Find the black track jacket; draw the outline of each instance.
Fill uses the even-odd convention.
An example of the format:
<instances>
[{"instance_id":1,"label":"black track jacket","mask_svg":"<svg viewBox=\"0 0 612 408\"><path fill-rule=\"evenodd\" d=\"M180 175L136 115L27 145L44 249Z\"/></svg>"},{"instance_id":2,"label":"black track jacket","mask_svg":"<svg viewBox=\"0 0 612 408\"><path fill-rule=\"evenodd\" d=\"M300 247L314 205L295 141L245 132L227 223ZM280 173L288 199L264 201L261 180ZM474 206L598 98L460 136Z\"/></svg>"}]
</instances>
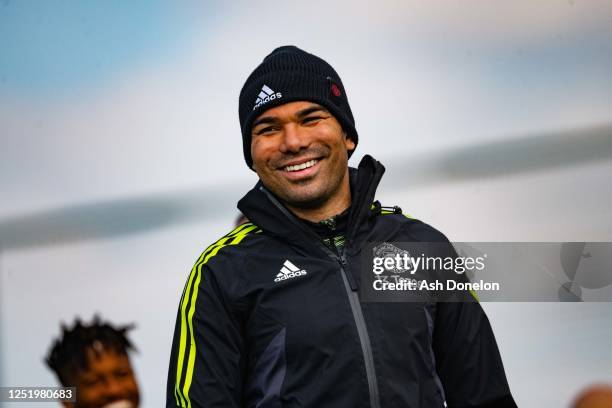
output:
<instances>
[{"instance_id":1,"label":"black track jacket","mask_svg":"<svg viewBox=\"0 0 612 408\"><path fill-rule=\"evenodd\" d=\"M385 168L370 156L365 156L357 171L350 169L352 201L344 248L339 256L330 251L316 234L287 210L259 182L237 205L251 222L241 225L206 249L193 267L181 298L171 352L167 393L167 407L252 407L415 408L462 407L515 407L506 379L501 359L488 319L478 303L406 303L361 302L358 296L360 251L367 242L396 241L448 242L445 236L427 224L381 208L374 200L375 191Z\"/></svg>"}]
</instances>

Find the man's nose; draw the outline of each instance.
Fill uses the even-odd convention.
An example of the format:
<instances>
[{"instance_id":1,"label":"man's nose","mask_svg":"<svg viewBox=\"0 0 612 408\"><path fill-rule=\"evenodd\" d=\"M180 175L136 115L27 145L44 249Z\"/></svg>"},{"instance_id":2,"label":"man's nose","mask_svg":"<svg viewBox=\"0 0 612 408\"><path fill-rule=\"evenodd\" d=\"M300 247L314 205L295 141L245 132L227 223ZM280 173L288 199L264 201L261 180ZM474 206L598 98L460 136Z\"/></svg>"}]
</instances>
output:
<instances>
[{"instance_id":1,"label":"man's nose","mask_svg":"<svg viewBox=\"0 0 612 408\"><path fill-rule=\"evenodd\" d=\"M286 153L297 153L303 148L308 147L308 140L304 132L298 124L290 123L284 126L283 133L283 141L280 148L281 152Z\"/></svg>"}]
</instances>

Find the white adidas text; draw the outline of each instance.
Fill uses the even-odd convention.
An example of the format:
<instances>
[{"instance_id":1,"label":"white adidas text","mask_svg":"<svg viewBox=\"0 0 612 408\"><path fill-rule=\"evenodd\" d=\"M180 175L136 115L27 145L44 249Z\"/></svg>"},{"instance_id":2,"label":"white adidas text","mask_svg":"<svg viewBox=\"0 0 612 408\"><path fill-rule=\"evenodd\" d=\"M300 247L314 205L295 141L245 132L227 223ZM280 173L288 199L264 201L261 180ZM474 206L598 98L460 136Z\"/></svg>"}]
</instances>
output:
<instances>
[{"instance_id":1,"label":"white adidas text","mask_svg":"<svg viewBox=\"0 0 612 408\"><path fill-rule=\"evenodd\" d=\"M274 279L276 280L273 281L277 282L292 278L304 275L308 274L307 273L307 272L302 270L302 271L295 272L289 273L291 274L281 276Z\"/></svg>"},{"instance_id":2,"label":"white adidas text","mask_svg":"<svg viewBox=\"0 0 612 408\"><path fill-rule=\"evenodd\" d=\"M274 91L266 85L264 84L255 102L255 107L254 105L253 110L257 109L260 106L272 100L282 98L282 93Z\"/></svg>"}]
</instances>

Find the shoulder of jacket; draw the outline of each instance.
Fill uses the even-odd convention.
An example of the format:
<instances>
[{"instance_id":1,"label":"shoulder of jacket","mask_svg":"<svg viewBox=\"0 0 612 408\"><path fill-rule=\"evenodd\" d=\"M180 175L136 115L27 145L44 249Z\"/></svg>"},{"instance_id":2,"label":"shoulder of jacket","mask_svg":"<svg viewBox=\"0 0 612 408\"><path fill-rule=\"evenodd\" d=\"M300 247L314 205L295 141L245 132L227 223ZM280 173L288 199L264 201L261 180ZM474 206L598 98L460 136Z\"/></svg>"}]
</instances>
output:
<instances>
[{"instance_id":1,"label":"shoulder of jacket","mask_svg":"<svg viewBox=\"0 0 612 408\"><path fill-rule=\"evenodd\" d=\"M259 227L249 222L247 222L238 226L228 233L217 240L203 251L196 262L196 265L205 265L209 268L218 263L224 263L228 261L240 260L241 256L235 256L240 252L248 250L254 240L259 236L262 231Z\"/></svg>"}]
</instances>

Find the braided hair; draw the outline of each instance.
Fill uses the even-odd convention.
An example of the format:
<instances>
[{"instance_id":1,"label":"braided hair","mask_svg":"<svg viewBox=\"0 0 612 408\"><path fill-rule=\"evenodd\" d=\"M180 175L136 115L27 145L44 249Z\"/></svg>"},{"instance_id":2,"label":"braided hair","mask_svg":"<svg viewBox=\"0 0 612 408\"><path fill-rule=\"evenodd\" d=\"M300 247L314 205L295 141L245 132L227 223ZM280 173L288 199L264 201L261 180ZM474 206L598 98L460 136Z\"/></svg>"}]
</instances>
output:
<instances>
[{"instance_id":1,"label":"braided hair","mask_svg":"<svg viewBox=\"0 0 612 408\"><path fill-rule=\"evenodd\" d=\"M134 328L133 324L123 326L113 327L109 322L102 322L98 315L94 315L91 325L83 324L78 317L72 328L68 328L65 324L61 324L61 337L55 340L45 360L48 367L55 372L60 382L64 386L73 385L74 378L81 371L88 369L89 361L88 353L92 351L97 356L109 350L126 355L131 351L136 349L127 337L127 332Z\"/></svg>"}]
</instances>

